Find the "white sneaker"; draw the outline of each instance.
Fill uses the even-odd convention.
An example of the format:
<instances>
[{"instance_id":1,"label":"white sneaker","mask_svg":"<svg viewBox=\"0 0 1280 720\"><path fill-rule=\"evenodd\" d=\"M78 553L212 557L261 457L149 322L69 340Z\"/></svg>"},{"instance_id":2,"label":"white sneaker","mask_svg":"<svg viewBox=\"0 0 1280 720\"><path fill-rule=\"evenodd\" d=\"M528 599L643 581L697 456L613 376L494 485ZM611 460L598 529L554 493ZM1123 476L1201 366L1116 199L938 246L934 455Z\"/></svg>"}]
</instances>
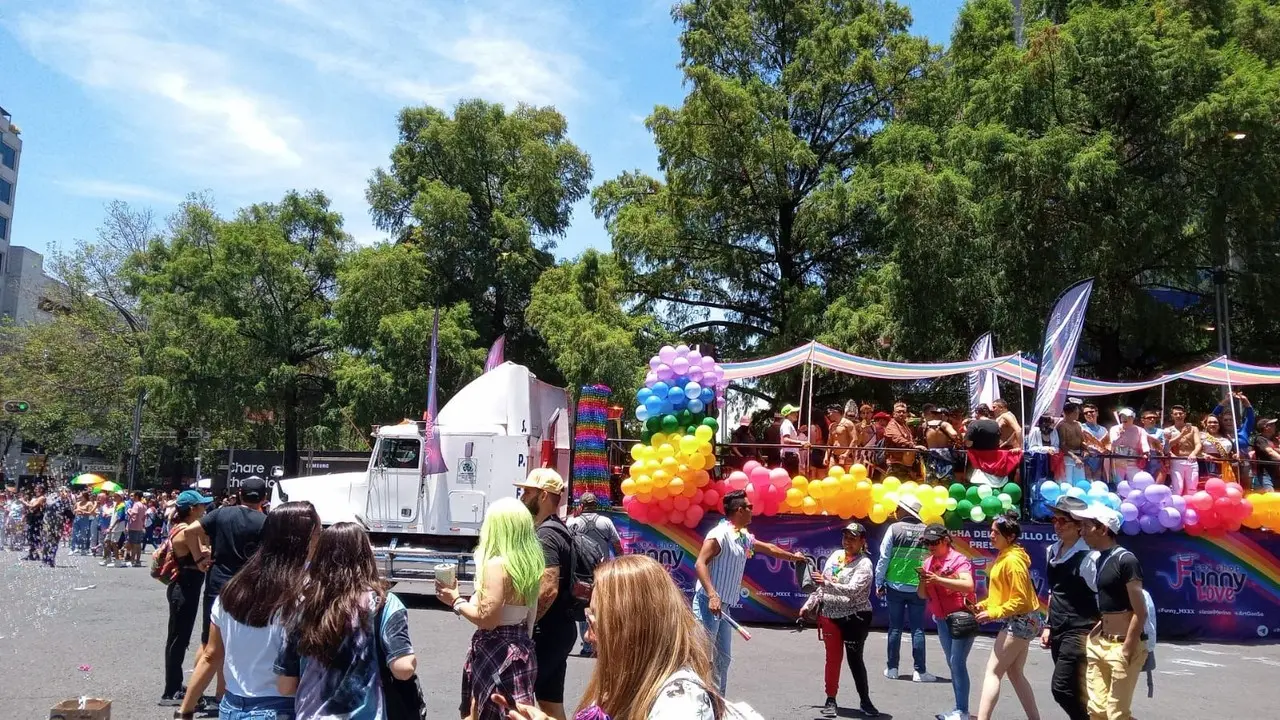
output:
<instances>
[{"instance_id":1,"label":"white sneaker","mask_svg":"<svg viewBox=\"0 0 1280 720\"><path fill-rule=\"evenodd\" d=\"M913 672L912 681L918 683L932 683L937 682L937 677L927 672L922 673L918 672Z\"/></svg>"},{"instance_id":2,"label":"white sneaker","mask_svg":"<svg viewBox=\"0 0 1280 720\"><path fill-rule=\"evenodd\" d=\"M897 668L886 668L884 672L885 677L891 680L896 680L899 676L899 672Z\"/></svg>"},{"instance_id":3,"label":"white sneaker","mask_svg":"<svg viewBox=\"0 0 1280 720\"><path fill-rule=\"evenodd\" d=\"M109 563L105 563L105 567L113 568L117 566L115 562L111 562Z\"/></svg>"},{"instance_id":4,"label":"white sneaker","mask_svg":"<svg viewBox=\"0 0 1280 720\"><path fill-rule=\"evenodd\" d=\"M107 566L107 561L104 560L99 562L99 566L103 566L103 567Z\"/></svg>"}]
</instances>

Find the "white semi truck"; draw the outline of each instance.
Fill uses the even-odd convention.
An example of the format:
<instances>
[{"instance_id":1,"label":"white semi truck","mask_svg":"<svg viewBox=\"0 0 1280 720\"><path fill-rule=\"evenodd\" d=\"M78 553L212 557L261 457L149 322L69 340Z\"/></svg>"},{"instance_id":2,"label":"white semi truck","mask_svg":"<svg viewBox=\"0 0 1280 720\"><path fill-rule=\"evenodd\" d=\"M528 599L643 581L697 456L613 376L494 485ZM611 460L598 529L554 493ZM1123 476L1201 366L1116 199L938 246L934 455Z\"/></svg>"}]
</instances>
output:
<instances>
[{"instance_id":1,"label":"white semi truck","mask_svg":"<svg viewBox=\"0 0 1280 720\"><path fill-rule=\"evenodd\" d=\"M487 506L498 499L515 495L514 483L525 478L532 469L550 465L569 478L571 417L567 390L539 381L527 368L508 362L480 376L461 390L440 410L437 422L447 473L422 475L424 422L412 420L374 428L374 448L367 471L278 480L273 491L273 505L289 500L307 500L314 504L325 526L342 521L360 522L368 529L385 578L393 582L433 580L436 564L457 563L459 580L466 586L474 578L472 555Z\"/></svg>"}]
</instances>

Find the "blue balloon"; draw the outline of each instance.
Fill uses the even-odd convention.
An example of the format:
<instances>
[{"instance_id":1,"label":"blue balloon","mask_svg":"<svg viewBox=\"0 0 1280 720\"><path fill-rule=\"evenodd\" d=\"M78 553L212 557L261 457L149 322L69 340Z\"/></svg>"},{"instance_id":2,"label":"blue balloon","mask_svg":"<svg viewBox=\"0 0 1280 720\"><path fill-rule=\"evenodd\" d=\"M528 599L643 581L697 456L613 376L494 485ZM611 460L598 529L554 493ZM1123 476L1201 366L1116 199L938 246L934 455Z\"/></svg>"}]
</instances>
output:
<instances>
[{"instance_id":1,"label":"blue balloon","mask_svg":"<svg viewBox=\"0 0 1280 720\"><path fill-rule=\"evenodd\" d=\"M659 412L655 414L664 415L673 414L675 410L671 403L668 401L663 401L660 405Z\"/></svg>"},{"instance_id":2,"label":"blue balloon","mask_svg":"<svg viewBox=\"0 0 1280 720\"><path fill-rule=\"evenodd\" d=\"M680 386L673 386L668 389L666 397L674 403L677 398L683 399L685 395L684 389Z\"/></svg>"},{"instance_id":3,"label":"blue balloon","mask_svg":"<svg viewBox=\"0 0 1280 720\"><path fill-rule=\"evenodd\" d=\"M1061 495L1062 491L1058 484L1051 480L1046 480L1041 484L1040 489L1041 494L1045 501L1049 503L1056 502Z\"/></svg>"},{"instance_id":4,"label":"blue balloon","mask_svg":"<svg viewBox=\"0 0 1280 720\"><path fill-rule=\"evenodd\" d=\"M642 404L646 401L648 397L652 396L652 390L646 387L641 387L637 392L636 398L638 403Z\"/></svg>"},{"instance_id":5,"label":"blue balloon","mask_svg":"<svg viewBox=\"0 0 1280 720\"><path fill-rule=\"evenodd\" d=\"M691 413L702 413L705 407L701 400L696 398L694 399L688 400L687 407Z\"/></svg>"},{"instance_id":6,"label":"blue balloon","mask_svg":"<svg viewBox=\"0 0 1280 720\"><path fill-rule=\"evenodd\" d=\"M646 421L650 416L648 408L644 405L641 405L636 408L635 414L638 420L642 422Z\"/></svg>"},{"instance_id":7,"label":"blue balloon","mask_svg":"<svg viewBox=\"0 0 1280 720\"><path fill-rule=\"evenodd\" d=\"M1087 494L1092 488L1092 484L1088 481L1084 480L1080 480L1075 483L1075 487Z\"/></svg>"},{"instance_id":8,"label":"blue balloon","mask_svg":"<svg viewBox=\"0 0 1280 720\"><path fill-rule=\"evenodd\" d=\"M697 382L689 381L683 388L683 392L686 398L691 400L700 398L701 392L701 387Z\"/></svg>"},{"instance_id":9,"label":"blue balloon","mask_svg":"<svg viewBox=\"0 0 1280 720\"><path fill-rule=\"evenodd\" d=\"M1084 499L1086 495L1085 491L1078 487L1074 487L1069 490L1067 494L1080 499Z\"/></svg>"},{"instance_id":10,"label":"blue balloon","mask_svg":"<svg viewBox=\"0 0 1280 720\"><path fill-rule=\"evenodd\" d=\"M699 398L705 405L709 404L715 400L715 390L710 387L702 387Z\"/></svg>"},{"instance_id":11,"label":"blue balloon","mask_svg":"<svg viewBox=\"0 0 1280 720\"><path fill-rule=\"evenodd\" d=\"M656 395L652 395L645 400L644 404L650 416L660 414L663 410L665 403L664 399L661 398Z\"/></svg>"},{"instance_id":12,"label":"blue balloon","mask_svg":"<svg viewBox=\"0 0 1280 720\"><path fill-rule=\"evenodd\" d=\"M682 394L678 395L672 395L668 400L668 404L678 410L685 407L687 400Z\"/></svg>"},{"instance_id":13,"label":"blue balloon","mask_svg":"<svg viewBox=\"0 0 1280 720\"><path fill-rule=\"evenodd\" d=\"M666 382L658 381L651 386L651 390L654 395L660 398L666 398L670 387Z\"/></svg>"}]
</instances>

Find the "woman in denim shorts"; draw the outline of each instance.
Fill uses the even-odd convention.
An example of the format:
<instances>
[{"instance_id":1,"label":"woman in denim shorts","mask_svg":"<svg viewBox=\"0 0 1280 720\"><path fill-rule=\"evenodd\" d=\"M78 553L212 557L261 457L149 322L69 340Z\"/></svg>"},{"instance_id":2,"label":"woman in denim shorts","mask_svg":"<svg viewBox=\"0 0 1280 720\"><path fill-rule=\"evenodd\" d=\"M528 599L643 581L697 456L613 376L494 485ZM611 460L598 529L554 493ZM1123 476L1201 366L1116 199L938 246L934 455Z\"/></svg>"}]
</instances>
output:
<instances>
[{"instance_id":1,"label":"woman in denim shorts","mask_svg":"<svg viewBox=\"0 0 1280 720\"><path fill-rule=\"evenodd\" d=\"M1015 514L1009 513L997 517L991 525L990 539L998 554L988 571L988 597L977 605L977 622L1003 621L1003 626L996 638L985 672L978 714L979 720L990 720L998 700L1002 678L1008 676L1028 720L1040 720L1033 692L1024 672L1031 639L1039 634L1042 624L1041 607L1031 577L1029 556L1019 543L1020 527Z\"/></svg>"}]
</instances>

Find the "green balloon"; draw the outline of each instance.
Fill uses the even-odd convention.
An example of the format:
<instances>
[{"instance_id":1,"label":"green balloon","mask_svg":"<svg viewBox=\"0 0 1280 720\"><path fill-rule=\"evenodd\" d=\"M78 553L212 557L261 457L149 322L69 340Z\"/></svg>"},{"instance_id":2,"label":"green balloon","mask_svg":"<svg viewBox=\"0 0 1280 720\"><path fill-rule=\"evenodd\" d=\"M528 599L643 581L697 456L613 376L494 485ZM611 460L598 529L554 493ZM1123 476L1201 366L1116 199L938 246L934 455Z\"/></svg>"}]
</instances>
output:
<instances>
[{"instance_id":1,"label":"green balloon","mask_svg":"<svg viewBox=\"0 0 1280 720\"><path fill-rule=\"evenodd\" d=\"M683 409L677 414L678 424L681 426L687 426L693 423L693 415L688 409Z\"/></svg>"},{"instance_id":2,"label":"green balloon","mask_svg":"<svg viewBox=\"0 0 1280 720\"><path fill-rule=\"evenodd\" d=\"M654 415L645 421L645 429L652 433L660 431L662 428L662 423L663 417Z\"/></svg>"},{"instance_id":3,"label":"green balloon","mask_svg":"<svg viewBox=\"0 0 1280 720\"><path fill-rule=\"evenodd\" d=\"M691 425L686 428L686 435L695 435L697 426L695 425Z\"/></svg>"},{"instance_id":4,"label":"green balloon","mask_svg":"<svg viewBox=\"0 0 1280 720\"><path fill-rule=\"evenodd\" d=\"M716 419L712 417L708 417L701 420L701 425L703 425L711 428L713 432L718 431L718 423Z\"/></svg>"},{"instance_id":5,"label":"green balloon","mask_svg":"<svg viewBox=\"0 0 1280 720\"><path fill-rule=\"evenodd\" d=\"M957 500L957 501L965 499L966 495L966 489L964 485L960 483L952 483L949 488L949 496Z\"/></svg>"},{"instance_id":6,"label":"green balloon","mask_svg":"<svg viewBox=\"0 0 1280 720\"><path fill-rule=\"evenodd\" d=\"M1009 495L1012 499L1014 505L1018 505L1020 503L1022 496L1021 488L1015 483L1009 482L1002 488L1002 492Z\"/></svg>"},{"instance_id":7,"label":"green balloon","mask_svg":"<svg viewBox=\"0 0 1280 720\"><path fill-rule=\"evenodd\" d=\"M641 438L642 444L648 445L652 443L651 442L654 433L648 430L642 431Z\"/></svg>"},{"instance_id":8,"label":"green balloon","mask_svg":"<svg viewBox=\"0 0 1280 720\"><path fill-rule=\"evenodd\" d=\"M957 502L957 506L955 512L962 518L968 518L974 506L974 503L966 498Z\"/></svg>"},{"instance_id":9,"label":"green balloon","mask_svg":"<svg viewBox=\"0 0 1280 720\"><path fill-rule=\"evenodd\" d=\"M966 497L970 502L971 504L976 505L980 503L982 499L977 486L970 486L967 490Z\"/></svg>"},{"instance_id":10,"label":"green balloon","mask_svg":"<svg viewBox=\"0 0 1280 720\"><path fill-rule=\"evenodd\" d=\"M963 519L958 511L949 511L944 514L944 525L950 530L954 531L962 529L963 525Z\"/></svg>"},{"instance_id":11,"label":"green balloon","mask_svg":"<svg viewBox=\"0 0 1280 720\"><path fill-rule=\"evenodd\" d=\"M1001 502L997 496L989 496L982 500L980 506L987 517L994 517L1003 511L1003 507Z\"/></svg>"},{"instance_id":12,"label":"green balloon","mask_svg":"<svg viewBox=\"0 0 1280 720\"><path fill-rule=\"evenodd\" d=\"M676 415L671 414L661 417L661 428L664 433L670 433L676 431L680 424Z\"/></svg>"}]
</instances>

